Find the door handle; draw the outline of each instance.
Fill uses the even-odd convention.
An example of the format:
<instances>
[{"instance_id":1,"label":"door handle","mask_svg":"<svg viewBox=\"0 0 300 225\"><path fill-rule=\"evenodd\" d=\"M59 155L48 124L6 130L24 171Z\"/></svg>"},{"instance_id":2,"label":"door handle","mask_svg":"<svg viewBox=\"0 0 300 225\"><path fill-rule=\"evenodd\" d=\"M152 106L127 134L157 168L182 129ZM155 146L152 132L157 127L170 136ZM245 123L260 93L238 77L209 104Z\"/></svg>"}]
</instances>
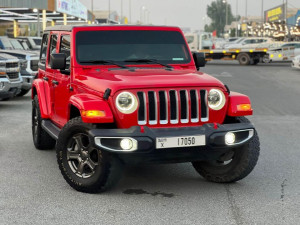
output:
<instances>
[{"instance_id":1,"label":"door handle","mask_svg":"<svg viewBox=\"0 0 300 225\"><path fill-rule=\"evenodd\" d=\"M59 84L59 82L55 80L52 80L52 84L57 85Z\"/></svg>"},{"instance_id":2,"label":"door handle","mask_svg":"<svg viewBox=\"0 0 300 225\"><path fill-rule=\"evenodd\" d=\"M43 80L48 81L50 79L47 77L43 77Z\"/></svg>"}]
</instances>

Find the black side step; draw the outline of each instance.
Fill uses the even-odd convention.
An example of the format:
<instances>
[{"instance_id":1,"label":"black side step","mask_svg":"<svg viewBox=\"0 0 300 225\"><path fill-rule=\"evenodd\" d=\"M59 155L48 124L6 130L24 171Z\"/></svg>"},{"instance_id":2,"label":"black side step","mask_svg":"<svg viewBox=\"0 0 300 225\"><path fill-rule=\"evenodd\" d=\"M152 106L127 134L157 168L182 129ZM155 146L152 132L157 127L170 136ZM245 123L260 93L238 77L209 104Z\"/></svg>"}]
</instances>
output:
<instances>
[{"instance_id":1,"label":"black side step","mask_svg":"<svg viewBox=\"0 0 300 225\"><path fill-rule=\"evenodd\" d=\"M53 138L56 140L58 139L58 136L61 130L61 129L54 124L49 120L43 120L41 125L44 130Z\"/></svg>"}]
</instances>

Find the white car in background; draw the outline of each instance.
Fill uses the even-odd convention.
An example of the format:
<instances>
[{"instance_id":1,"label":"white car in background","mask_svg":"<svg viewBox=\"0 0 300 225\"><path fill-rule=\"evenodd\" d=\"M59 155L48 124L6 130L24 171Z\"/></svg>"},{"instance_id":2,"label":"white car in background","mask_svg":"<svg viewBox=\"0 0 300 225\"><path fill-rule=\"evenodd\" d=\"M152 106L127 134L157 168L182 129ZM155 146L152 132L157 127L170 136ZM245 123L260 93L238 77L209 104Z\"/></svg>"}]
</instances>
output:
<instances>
[{"instance_id":1,"label":"white car in background","mask_svg":"<svg viewBox=\"0 0 300 225\"><path fill-rule=\"evenodd\" d=\"M232 44L226 45L226 47L224 48L232 49L239 48L237 49L244 48L248 49L251 48L267 48L274 42L272 38L254 37L256 38L251 37L250 38L246 38L238 40L237 42Z\"/></svg>"},{"instance_id":2,"label":"white car in background","mask_svg":"<svg viewBox=\"0 0 300 225\"><path fill-rule=\"evenodd\" d=\"M295 57L294 58L292 62L292 67L295 68L300 69L300 55L299 55Z\"/></svg>"}]
</instances>

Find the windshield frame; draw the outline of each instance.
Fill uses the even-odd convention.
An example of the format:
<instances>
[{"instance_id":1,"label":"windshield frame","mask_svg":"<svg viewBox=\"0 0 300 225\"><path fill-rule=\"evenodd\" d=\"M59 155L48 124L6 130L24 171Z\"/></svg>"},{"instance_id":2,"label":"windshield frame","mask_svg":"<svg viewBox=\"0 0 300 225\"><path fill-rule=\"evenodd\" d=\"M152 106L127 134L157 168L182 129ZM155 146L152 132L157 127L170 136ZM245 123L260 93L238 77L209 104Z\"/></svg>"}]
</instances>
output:
<instances>
[{"instance_id":1,"label":"windshield frame","mask_svg":"<svg viewBox=\"0 0 300 225\"><path fill-rule=\"evenodd\" d=\"M91 64L81 63L77 60L76 49L76 35L78 32L87 31L120 31L124 30L125 31L129 30L138 31L142 30L147 31L175 31L180 33L183 39L183 41L185 48L186 48L189 61L188 62L180 63L181 62L168 63L169 65L180 66L191 66L195 67L194 60L193 62L193 57L190 51L187 43L182 31L177 27L171 27L149 26L126 26L122 25L124 26L106 26L74 27L73 30L72 35L73 49L72 47L73 63L74 67L118 67L110 63L104 64ZM149 67L156 67L159 65L156 63L135 63L133 62L129 63L124 62L124 65L129 66L138 67L142 66ZM118 63L123 63L123 61L114 61Z\"/></svg>"}]
</instances>

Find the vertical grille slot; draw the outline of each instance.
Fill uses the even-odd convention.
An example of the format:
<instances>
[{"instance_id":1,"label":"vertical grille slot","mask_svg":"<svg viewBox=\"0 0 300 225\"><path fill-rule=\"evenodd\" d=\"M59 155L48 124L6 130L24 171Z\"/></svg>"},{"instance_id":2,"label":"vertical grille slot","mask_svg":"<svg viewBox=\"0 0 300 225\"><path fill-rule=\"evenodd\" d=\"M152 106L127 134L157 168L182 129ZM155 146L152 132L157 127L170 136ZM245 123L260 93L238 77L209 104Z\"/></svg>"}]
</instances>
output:
<instances>
[{"instance_id":1,"label":"vertical grille slot","mask_svg":"<svg viewBox=\"0 0 300 225\"><path fill-rule=\"evenodd\" d=\"M191 118L191 122L195 122L193 123L199 122L199 99L198 94L196 90L190 90L190 100L191 104L190 102Z\"/></svg>"},{"instance_id":2,"label":"vertical grille slot","mask_svg":"<svg viewBox=\"0 0 300 225\"><path fill-rule=\"evenodd\" d=\"M204 89L199 89L195 88L193 89L169 90L147 91L138 91L137 94L139 105L137 113L138 119L138 125L142 125L173 124L185 124L190 123L209 122L209 109L207 101L208 90Z\"/></svg>"},{"instance_id":3,"label":"vertical grille slot","mask_svg":"<svg viewBox=\"0 0 300 225\"><path fill-rule=\"evenodd\" d=\"M165 91L159 91L159 100L160 118L159 116L160 120L160 124L167 124L168 122L168 105L167 96Z\"/></svg>"},{"instance_id":4,"label":"vertical grille slot","mask_svg":"<svg viewBox=\"0 0 300 225\"><path fill-rule=\"evenodd\" d=\"M139 101L138 118L138 124L141 125L145 125L146 123L146 104L145 93L143 92L137 92L137 94Z\"/></svg>"},{"instance_id":5,"label":"vertical grille slot","mask_svg":"<svg viewBox=\"0 0 300 225\"><path fill-rule=\"evenodd\" d=\"M169 90L170 100L170 121L173 125L174 124L178 123L178 101L177 92L175 90L171 90L170 92Z\"/></svg>"},{"instance_id":6,"label":"vertical grille slot","mask_svg":"<svg viewBox=\"0 0 300 225\"><path fill-rule=\"evenodd\" d=\"M208 114L207 99L207 91L205 90L200 90L201 102L201 121L203 122L207 122L208 120Z\"/></svg>"},{"instance_id":7,"label":"vertical grille slot","mask_svg":"<svg viewBox=\"0 0 300 225\"><path fill-rule=\"evenodd\" d=\"M148 99L149 115L149 124L157 124L157 108L156 103L157 105L156 93L153 91L149 91L148 94Z\"/></svg>"},{"instance_id":8,"label":"vertical grille slot","mask_svg":"<svg viewBox=\"0 0 300 225\"><path fill-rule=\"evenodd\" d=\"M189 112L188 108L189 110L188 99L188 94L186 90L180 90L180 100L181 108L180 106L181 112L181 123L188 123L189 119Z\"/></svg>"}]
</instances>

